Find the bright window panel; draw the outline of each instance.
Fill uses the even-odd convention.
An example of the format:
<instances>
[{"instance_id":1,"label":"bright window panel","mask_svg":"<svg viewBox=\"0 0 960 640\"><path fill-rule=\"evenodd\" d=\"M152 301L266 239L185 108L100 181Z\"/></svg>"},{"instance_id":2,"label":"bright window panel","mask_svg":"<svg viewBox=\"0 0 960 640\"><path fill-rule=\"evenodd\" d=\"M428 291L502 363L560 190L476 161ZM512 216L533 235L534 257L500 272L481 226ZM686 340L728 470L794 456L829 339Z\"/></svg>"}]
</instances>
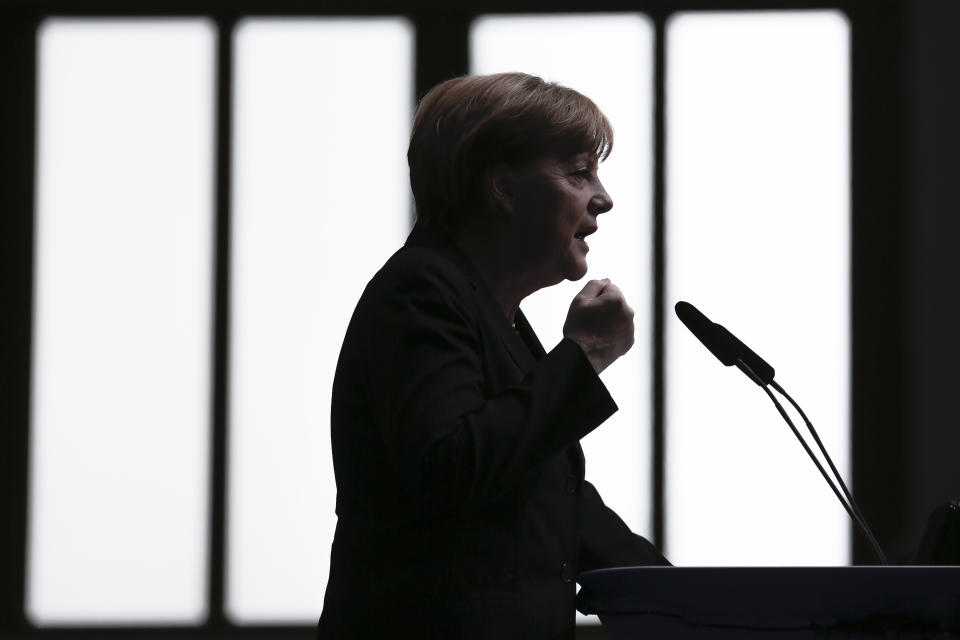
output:
<instances>
[{"instance_id":1,"label":"bright window panel","mask_svg":"<svg viewBox=\"0 0 960 640\"><path fill-rule=\"evenodd\" d=\"M97 20L49 19L38 31L38 142L31 464L26 611L35 624L197 623L206 616L212 271L214 27L206 20Z\"/></svg>"},{"instance_id":2,"label":"bright window panel","mask_svg":"<svg viewBox=\"0 0 960 640\"><path fill-rule=\"evenodd\" d=\"M471 29L472 72L484 74L511 71L531 73L576 89L593 100L609 118L615 129L614 152L601 166L600 178L614 202L614 209L598 217L599 231L590 238L587 275L578 282L564 282L531 295L521 306L548 351L562 339L562 328L571 300L589 280L608 277L620 287L634 310L637 340L633 348L602 374L602 379L621 409L582 441L587 463L587 479L597 486L606 503L638 534L651 535L650 402L650 321L651 281L652 125L652 81L653 29L649 20L640 14L591 14L587 15L480 17ZM604 43L600 46L574 46L570 43Z\"/></svg>"},{"instance_id":3,"label":"bright window panel","mask_svg":"<svg viewBox=\"0 0 960 640\"><path fill-rule=\"evenodd\" d=\"M366 283L405 239L411 223L411 200L405 156L414 105L411 26L403 19L247 19L235 31L235 119L229 439L227 614L240 623L277 622L315 624L321 610L329 569L329 553L335 527L335 484L330 447L330 395L337 358L350 315Z\"/></svg>"},{"instance_id":4,"label":"bright window panel","mask_svg":"<svg viewBox=\"0 0 960 640\"><path fill-rule=\"evenodd\" d=\"M841 565L850 562L848 517L765 394L737 370L723 368L672 314L675 301L686 300L739 337L777 369L777 379L809 414L842 474L849 482L850 294L849 24L839 12L687 13L670 20L667 31L667 325L666 553L674 563L688 565Z\"/></svg>"}]
</instances>

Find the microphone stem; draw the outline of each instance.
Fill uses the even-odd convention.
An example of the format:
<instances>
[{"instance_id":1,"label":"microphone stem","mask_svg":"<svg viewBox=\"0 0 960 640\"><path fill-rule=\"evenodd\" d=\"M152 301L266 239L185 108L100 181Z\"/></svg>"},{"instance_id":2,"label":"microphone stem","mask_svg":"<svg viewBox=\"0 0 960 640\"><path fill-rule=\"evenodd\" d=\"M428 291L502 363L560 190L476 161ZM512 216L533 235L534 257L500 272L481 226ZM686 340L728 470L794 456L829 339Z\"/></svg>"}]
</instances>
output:
<instances>
[{"instance_id":1,"label":"microphone stem","mask_svg":"<svg viewBox=\"0 0 960 640\"><path fill-rule=\"evenodd\" d=\"M795 400L775 381L771 381L772 386L791 403L801 416L833 473L856 516L854 519L861 527L862 532L867 538L874 550L883 565L888 565L887 559L852 495L834 464L812 423ZM814 455L807 449L809 455Z\"/></svg>"},{"instance_id":2,"label":"microphone stem","mask_svg":"<svg viewBox=\"0 0 960 640\"><path fill-rule=\"evenodd\" d=\"M823 467L797 429L787 413L779 402L771 392L768 387L764 386L763 388L801 444L839 500L851 518L859 525L859 520Z\"/></svg>"}]
</instances>

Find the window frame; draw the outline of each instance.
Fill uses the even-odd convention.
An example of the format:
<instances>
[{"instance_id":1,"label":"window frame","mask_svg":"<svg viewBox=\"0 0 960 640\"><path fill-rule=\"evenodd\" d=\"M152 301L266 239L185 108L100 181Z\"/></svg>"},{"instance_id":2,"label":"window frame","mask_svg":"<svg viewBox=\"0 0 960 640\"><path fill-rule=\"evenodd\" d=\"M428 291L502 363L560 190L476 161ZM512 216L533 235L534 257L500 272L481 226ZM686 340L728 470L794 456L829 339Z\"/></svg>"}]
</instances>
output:
<instances>
[{"instance_id":1,"label":"window frame","mask_svg":"<svg viewBox=\"0 0 960 640\"><path fill-rule=\"evenodd\" d=\"M328 0L319 5L302 0L244 0L229 4L214 0L185 0L172 4L154 0L140 3L136 11L120 0L95 0L79 4L62 0L15 0L2 10L0 40L8 91L0 121L10 145L3 157L7 188L0 191L0 236L4 257L0 280L9 302L0 329L4 357L0 362L3 428L0 443L6 461L0 467L3 487L0 508L8 524L0 532L0 563L5 577L0 586L0 631L24 633L34 637L98 638L136 634L145 637L312 637L313 625L234 625L224 614L224 564L229 313L231 107L233 26L243 17L334 17L403 16L415 29L415 93L418 98L436 83L469 70L469 26L479 14L640 12L649 16L655 27L654 106L653 300L652 305L653 542L662 542L666 506L663 501L664 393L664 324L670 311L664 297L664 166L665 26L670 14L689 11L840 10L851 23L851 354L852 384L851 389L853 481L861 507L879 535L895 530L898 511L887 507L892 496L905 502L905 470L889 466L905 439L903 373L904 356L905 284L902 277L905 251L899 239L904 225L904 168L903 151L900 70L903 60L900 22L904 0L839 0L824 3L799 0L600 1L586 10L572 2L550 3L528 0L507 4L479 2L439 12L423 0ZM33 627L25 616L25 555L27 526L34 235L36 92L36 32L43 20L53 16L95 18L206 17L217 25L214 319L210 546L208 620L199 626ZM853 563L870 563L870 547L855 536Z\"/></svg>"}]
</instances>

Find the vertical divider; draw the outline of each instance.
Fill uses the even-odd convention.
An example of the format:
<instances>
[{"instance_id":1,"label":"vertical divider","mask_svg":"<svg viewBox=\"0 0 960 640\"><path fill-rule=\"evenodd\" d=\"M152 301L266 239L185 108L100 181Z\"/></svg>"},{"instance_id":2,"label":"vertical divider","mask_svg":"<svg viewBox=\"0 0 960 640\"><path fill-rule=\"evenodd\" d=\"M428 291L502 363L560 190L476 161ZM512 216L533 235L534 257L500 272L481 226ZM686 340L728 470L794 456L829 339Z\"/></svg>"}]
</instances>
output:
<instances>
[{"instance_id":1,"label":"vertical divider","mask_svg":"<svg viewBox=\"0 0 960 640\"><path fill-rule=\"evenodd\" d=\"M446 80L469 72L469 29L475 15L465 13L445 14L433 11L417 13L409 16L414 26L415 37L414 68L415 79L414 111L424 95L435 85ZM416 222L416 209L411 197L411 226Z\"/></svg>"},{"instance_id":2,"label":"vertical divider","mask_svg":"<svg viewBox=\"0 0 960 640\"><path fill-rule=\"evenodd\" d=\"M208 625L216 628L228 625L224 613L225 591L227 439L229 349L230 275L230 224L233 38L234 17L217 16L216 21L218 31L215 112L216 123L215 188L214 279L213 354L211 459L210 547L208 583Z\"/></svg>"},{"instance_id":3,"label":"vertical divider","mask_svg":"<svg viewBox=\"0 0 960 640\"><path fill-rule=\"evenodd\" d=\"M415 31L415 98L418 102L429 89L443 81L469 72L469 31L474 15L466 13L444 13L431 10L417 13L411 16Z\"/></svg>"},{"instance_id":4,"label":"vertical divider","mask_svg":"<svg viewBox=\"0 0 960 640\"><path fill-rule=\"evenodd\" d=\"M654 138L652 231L653 235L652 250L653 295L652 306L652 392L651 396L652 410L652 530L653 542L663 553L665 541L665 502L664 498L665 420L665 336L664 325L666 312L664 295L665 285L665 111L665 33L666 13L658 12L652 15L654 26Z\"/></svg>"},{"instance_id":5,"label":"vertical divider","mask_svg":"<svg viewBox=\"0 0 960 640\"><path fill-rule=\"evenodd\" d=\"M40 21L30 10L14 17L6 16L0 28L0 59L5 70L5 99L0 107L0 135L7 143L5 157L0 161L6 181L0 197L0 207L5 213L0 221L3 261L0 271L0 287L5 293L5 313L0 322L0 351L4 354L0 368L0 406L4 407L4 427L0 436L0 451L3 462L0 466L0 510L5 520L0 530L0 633L26 628L25 605L29 473L31 346L33 338L32 301L34 246L34 186L36 173L34 141L36 126L37 26Z\"/></svg>"}]
</instances>

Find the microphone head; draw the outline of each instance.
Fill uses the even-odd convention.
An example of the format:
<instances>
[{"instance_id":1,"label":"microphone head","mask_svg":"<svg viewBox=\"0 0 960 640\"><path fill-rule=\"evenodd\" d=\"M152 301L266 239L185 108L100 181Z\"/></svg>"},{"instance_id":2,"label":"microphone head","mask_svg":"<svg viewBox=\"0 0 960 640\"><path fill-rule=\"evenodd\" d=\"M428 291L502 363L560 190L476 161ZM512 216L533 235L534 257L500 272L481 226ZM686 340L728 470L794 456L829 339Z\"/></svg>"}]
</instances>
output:
<instances>
[{"instance_id":1,"label":"microphone head","mask_svg":"<svg viewBox=\"0 0 960 640\"><path fill-rule=\"evenodd\" d=\"M717 330L724 340L728 342L736 352L738 361L749 368L753 375L744 372L749 377L762 386L769 384L774 379L775 373L775 369L754 352L734 335L721 325L713 323ZM742 369L741 364L736 365Z\"/></svg>"},{"instance_id":2,"label":"microphone head","mask_svg":"<svg viewBox=\"0 0 960 640\"><path fill-rule=\"evenodd\" d=\"M675 311L679 319L698 339L706 348L726 366L731 366L735 364L740 356L741 343L721 326L716 324L711 321L691 304L684 301L678 301L675 306Z\"/></svg>"},{"instance_id":3,"label":"microphone head","mask_svg":"<svg viewBox=\"0 0 960 640\"><path fill-rule=\"evenodd\" d=\"M740 342L742 346L741 359L752 369L759 380L764 384L770 384L773 380L775 376L775 369L768 363L747 346Z\"/></svg>"}]
</instances>

